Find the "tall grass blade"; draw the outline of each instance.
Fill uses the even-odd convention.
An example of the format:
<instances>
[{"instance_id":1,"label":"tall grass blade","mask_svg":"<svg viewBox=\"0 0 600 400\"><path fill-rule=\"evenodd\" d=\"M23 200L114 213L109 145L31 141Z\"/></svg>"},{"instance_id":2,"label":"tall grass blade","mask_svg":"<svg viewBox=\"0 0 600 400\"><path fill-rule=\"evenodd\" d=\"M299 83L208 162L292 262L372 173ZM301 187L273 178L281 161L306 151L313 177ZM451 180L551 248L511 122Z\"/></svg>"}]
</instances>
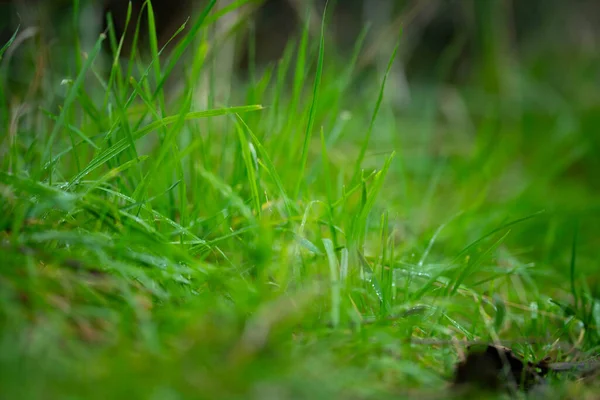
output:
<instances>
[{"instance_id":1,"label":"tall grass blade","mask_svg":"<svg viewBox=\"0 0 600 400\"><path fill-rule=\"evenodd\" d=\"M383 99L386 83L399 47L400 43L398 42L395 47L389 60L380 88L378 96L364 140L361 146L359 154L355 164L355 169L352 181L356 181L360 173L360 171L370 140L376 119Z\"/></svg>"},{"instance_id":2,"label":"tall grass blade","mask_svg":"<svg viewBox=\"0 0 600 400\"><path fill-rule=\"evenodd\" d=\"M323 68L324 51L325 29L325 23L327 7L327 2L322 17L319 47L319 52L315 79L313 89L312 101L310 106L309 117L305 133L302 150L298 179L294 193L293 198L296 199L300 192L302 184L304 181L304 173L306 166L308 155L308 150L318 103L319 91Z\"/></svg>"}]
</instances>

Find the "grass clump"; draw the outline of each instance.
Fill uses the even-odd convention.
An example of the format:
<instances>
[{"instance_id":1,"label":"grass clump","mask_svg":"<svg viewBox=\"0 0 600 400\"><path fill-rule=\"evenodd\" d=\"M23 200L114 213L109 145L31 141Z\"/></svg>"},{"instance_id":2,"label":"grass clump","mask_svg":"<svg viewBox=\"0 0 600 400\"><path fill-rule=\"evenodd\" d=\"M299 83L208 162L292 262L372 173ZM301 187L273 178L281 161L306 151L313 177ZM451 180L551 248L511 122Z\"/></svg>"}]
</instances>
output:
<instances>
[{"instance_id":1,"label":"grass clump","mask_svg":"<svg viewBox=\"0 0 600 400\"><path fill-rule=\"evenodd\" d=\"M6 55L12 40L1 50L2 119L0 190L0 242L3 258L0 280L0 393L7 398L350 398L444 396L464 341L508 343L527 360L539 360L547 356L560 361L588 359L597 354L600 318L595 272L598 225L598 186L589 180L596 163L596 140L588 136L596 116L593 107L576 101L543 104L542 85L536 85L526 67L506 73L521 80L526 93L517 103L510 95L477 92L475 84L450 90L423 87L405 112L396 112L383 95L385 84L374 77L361 87L353 84L362 38L349 62L339 63L333 50L329 59L324 28L318 41L305 29L297 43L291 42L280 61L234 89L222 105L213 85L198 87L203 75L215 77L213 58L222 38L208 42L208 27L224 14L213 11L214 0L190 23L191 29L173 36L168 54L157 46L152 10L149 6L150 61L135 53L125 61L117 56L123 44L111 29L85 54L79 46L55 50L56 68L37 66L41 77L34 91L19 92L13 76L16 67ZM557 396L592 393L593 387L558 377L551 382ZM107 39L116 55L102 72L101 49ZM21 61L41 44L20 42ZM179 89L173 90L167 82L179 73ZM459 111L445 115L447 106Z\"/></svg>"}]
</instances>

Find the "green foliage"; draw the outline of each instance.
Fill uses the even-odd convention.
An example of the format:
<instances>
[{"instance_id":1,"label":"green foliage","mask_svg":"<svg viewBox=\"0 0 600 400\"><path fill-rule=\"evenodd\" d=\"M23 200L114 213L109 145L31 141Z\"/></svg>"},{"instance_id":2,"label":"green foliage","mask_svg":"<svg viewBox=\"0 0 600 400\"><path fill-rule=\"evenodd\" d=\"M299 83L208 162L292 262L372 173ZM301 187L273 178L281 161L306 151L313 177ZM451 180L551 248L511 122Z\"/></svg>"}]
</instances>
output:
<instances>
[{"instance_id":1,"label":"green foliage","mask_svg":"<svg viewBox=\"0 0 600 400\"><path fill-rule=\"evenodd\" d=\"M482 80L452 90L419 88L411 106L400 113L384 95L396 49L381 80L371 75L362 86L354 84L366 29L347 63L328 46L324 21L318 39L305 28L297 45L290 42L281 60L245 86L234 86L229 103L215 105L214 80L199 88L200 76L216 77L219 68L210 62L220 46L209 44L206 28L247 0L216 11L212 0L184 33L182 26L171 39L171 52L158 47L154 12L148 2L149 61L134 53L120 59L123 43L109 23L108 40L115 55L103 73L100 59L104 34L79 62L81 48L51 54L76 72L59 87L51 82L60 71L51 71L38 98L14 93L1 103L0 172L0 248L3 258L0 280L0 398L383 398L444 392L458 355L453 340L514 341L526 357L568 359L570 347L578 346L580 354L597 352L600 330L599 283L596 272L599 225L598 186L593 183L598 151L595 113L574 98L543 108L543 85L535 85L527 64L518 71L490 68L497 54L488 54ZM490 80L496 83L504 77L528 82L523 98L474 90ZM0 93L6 95L14 65L1 64ZM581 389L576 384L556 379L557 394ZM0 49L0 57L14 44L17 33ZM169 87L174 75L180 75L180 89ZM37 50L35 43L25 43L25 51Z\"/></svg>"}]
</instances>

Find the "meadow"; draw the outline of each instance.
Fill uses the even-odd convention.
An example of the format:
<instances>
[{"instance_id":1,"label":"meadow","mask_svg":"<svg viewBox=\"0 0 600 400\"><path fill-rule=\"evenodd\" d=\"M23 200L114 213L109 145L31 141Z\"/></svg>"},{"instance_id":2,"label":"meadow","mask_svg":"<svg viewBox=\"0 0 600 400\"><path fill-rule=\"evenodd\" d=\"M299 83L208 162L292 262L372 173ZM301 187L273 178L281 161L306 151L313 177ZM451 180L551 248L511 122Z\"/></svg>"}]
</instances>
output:
<instances>
[{"instance_id":1,"label":"meadow","mask_svg":"<svg viewBox=\"0 0 600 400\"><path fill-rule=\"evenodd\" d=\"M451 86L441 82L456 60L452 47L443 56L436 77L412 89L412 102L399 111L385 87L398 52L391 53L386 74L362 73L357 62L365 44L359 39L351 53L341 57L326 36L326 18L319 38L310 35L307 27L291 40L278 63L250 70L247 79L234 79L229 97L222 101L213 82L220 68L213 61L220 44L204 34L221 16L209 7L188 22L187 32L174 35L168 54L157 45L152 11L149 15L149 58L125 54L103 61L103 45L119 53L122 39L107 31L85 53L72 24L60 42L46 48L37 40L19 40L22 30L0 46L0 398L97 399L271 398L275 399L464 398L465 392L452 386L455 367L472 342L506 345L526 361L580 362L596 359L600 344L600 281L597 273L600 223L598 55L556 45L498 65L493 52L466 84ZM573 371L548 375L537 393L544 398L594 398L599 388L595 372L582 377ZM525 398L530 395L516 388L477 396Z\"/></svg>"}]
</instances>

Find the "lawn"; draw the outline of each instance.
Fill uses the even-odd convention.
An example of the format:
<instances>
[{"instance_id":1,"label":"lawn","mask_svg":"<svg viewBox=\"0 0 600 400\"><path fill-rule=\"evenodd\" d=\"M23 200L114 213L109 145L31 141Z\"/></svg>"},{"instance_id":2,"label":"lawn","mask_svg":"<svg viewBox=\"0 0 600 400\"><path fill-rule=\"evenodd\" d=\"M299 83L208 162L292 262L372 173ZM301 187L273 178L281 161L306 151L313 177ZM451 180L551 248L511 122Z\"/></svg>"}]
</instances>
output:
<instances>
[{"instance_id":1,"label":"lawn","mask_svg":"<svg viewBox=\"0 0 600 400\"><path fill-rule=\"evenodd\" d=\"M600 280L597 274L600 239L600 99L597 92L599 56L556 45L551 51L528 52L521 60L492 69L481 66L470 82L451 86L434 79L414 87L412 103L399 111L386 90L390 75L362 72L356 60L363 49L359 40L351 54L339 55L327 37L300 32L277 64L251 70L247 80L236 80L226 101L220 100L213 83L220 67L213 62L220 43L206 40L205 29L219 19L209 8L188 23L189 33L175 36L168 54L150 39L150 57L103 58L103 45L119 49L119 38L108 32L83 53L76 33L66 34L49 48L34 40L15 40L0 44L0 251L0 398L12 399L205 398L310 399L459 398L474 394L452 385L455 369L470 343L502 344L526 361L576 362L596 360L600 347ZM594 398L599 387L595 371L582 378L579 370L546 375L546 385L534 389L543 398ZM527 397L520 388L477 395Z\"/></svg>"}]
</instances>

